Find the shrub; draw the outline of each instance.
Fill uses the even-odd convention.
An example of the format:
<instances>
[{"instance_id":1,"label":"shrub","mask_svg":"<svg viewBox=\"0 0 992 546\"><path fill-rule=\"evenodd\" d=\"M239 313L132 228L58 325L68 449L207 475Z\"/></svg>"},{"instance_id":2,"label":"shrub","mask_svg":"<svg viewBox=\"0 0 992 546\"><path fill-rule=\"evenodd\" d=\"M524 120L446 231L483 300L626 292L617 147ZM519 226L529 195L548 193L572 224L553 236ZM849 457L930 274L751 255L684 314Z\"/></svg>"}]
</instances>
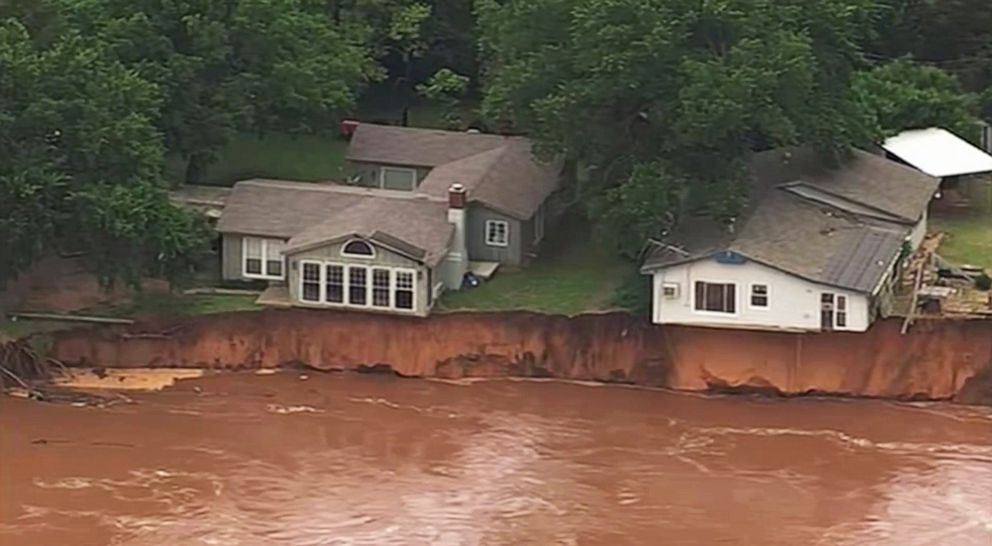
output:
<instances>
[{"instance_id":1,"label":"shrub","mask_svg":"<svg viewBox=\"0 0 992 546\"><path fill-rule=\"evenodd\" d=\"M977 277L974 282L977 289L984 291L989 291L992 287L992 279L987 273L983 273Z\"/></svg>"}]
</instances>

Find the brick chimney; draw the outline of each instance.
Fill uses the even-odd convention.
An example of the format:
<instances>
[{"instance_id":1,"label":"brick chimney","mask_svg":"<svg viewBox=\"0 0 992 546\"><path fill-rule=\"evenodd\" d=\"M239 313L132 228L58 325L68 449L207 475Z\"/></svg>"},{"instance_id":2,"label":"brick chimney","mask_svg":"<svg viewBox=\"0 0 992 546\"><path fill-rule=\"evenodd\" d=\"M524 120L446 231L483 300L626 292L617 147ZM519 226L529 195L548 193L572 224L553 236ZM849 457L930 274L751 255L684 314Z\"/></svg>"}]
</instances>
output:
<instances>
[{"instance_id":1,"label":"brick chimney","mask_svg":"<svg viewBox=\"0 0 992 546\"><path fill-rule=\"evenodd\" d=\"M459 183L455 183L450 186L448 194L448 205L447 218L449 223L453 225L454 231L449 250L444 262L444 270L441 276L447 289L456 290L461 288L464 276L469 268L469 259L466 242L466 213L467 195L465 187Z\"/></svg>"}]
</instances>

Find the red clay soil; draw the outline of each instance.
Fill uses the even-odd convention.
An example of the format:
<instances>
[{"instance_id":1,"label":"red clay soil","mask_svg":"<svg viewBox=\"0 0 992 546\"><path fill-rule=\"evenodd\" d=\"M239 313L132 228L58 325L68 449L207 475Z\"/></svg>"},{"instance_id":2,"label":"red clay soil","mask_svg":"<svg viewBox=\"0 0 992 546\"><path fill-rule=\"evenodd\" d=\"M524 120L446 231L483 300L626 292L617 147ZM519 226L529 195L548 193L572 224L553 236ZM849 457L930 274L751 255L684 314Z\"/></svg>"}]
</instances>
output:
<instances>
[{"instance_id":1,"label":"red clay soil","mask_svg":"<svg viewBox=\"0 0 992 546\"><path fill-rule=\"evenodd\" d=\"M55 333L52 356L69 364L116 368L161 367L240 369L304 365L324 370L361 370L390 369L400 375L452 378L518 376L625 382L699 391L758 391L794 395L813 393L909 399L953 399L965 402L992 401L992 321L919 322L907 336L899 335L899 321L881 321L867 333L796 334L657 326L623 313L569 317L521 313L480 313L446 314L423 319L356 313L298 310L271 310L262 312L204 316L176 321Z\"/></svg>"}]
</instances>

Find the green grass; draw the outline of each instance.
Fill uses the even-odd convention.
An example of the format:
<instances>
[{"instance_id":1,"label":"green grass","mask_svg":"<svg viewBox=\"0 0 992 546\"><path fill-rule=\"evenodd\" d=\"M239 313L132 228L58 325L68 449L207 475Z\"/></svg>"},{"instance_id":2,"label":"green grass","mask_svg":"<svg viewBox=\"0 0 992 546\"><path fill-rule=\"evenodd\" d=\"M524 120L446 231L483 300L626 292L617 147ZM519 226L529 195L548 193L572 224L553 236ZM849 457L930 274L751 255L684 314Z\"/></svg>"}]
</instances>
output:
<instances>
[{"instance_id":1,"label":"green grass","mask_svg":"<svg viewBox=\"0 0 992 546\"><path fill-rule=\"evenodd\" d=\"M347 174L344 159L348 143L335 134L294 136L282 134L270 134L262 138L249 134L241 134L234 138L221 153L218 161L207 168L202 184L228 186L240 180L252 178L272 178L303 181L342 180ZM177 183L183 180L185 164L179 157L172 156L167 159L167 177Z\"/></svg>"},{"instance_id":2,"label":"green grass","mask_svg":"<svg viewBox=\"0 0 992 546\"><path fill-rule=\"evenodd\" d=\"M992 214L977 214L953 218L947 217L933 218L930 223L932 231L943 231L947 235L939 250L940 255L957 264L970 264L992 269Z\"/></svg>"},{"instance_id":3,"label":"green grass","mask_svg":"<svg viewBox=\"0 0 992 546\"><path fill-rule=\"evenodd\" d=\"M263 308L254 303L257 295L188 295L173 293L137 294L131 303L108 306L103 306L81 310L78 314L127 318L139 318L153 316L188 316L240 311L256 311Z\"/></svg>"},{"instance_id":4,"label":"green grass","mask_svg":"<svg viewBox=\"0 0 992 546\"><path fill-rule=\"evenodd\" d=\"M0 343L5 338L16 339L34 334L49 332L79 327L85 325L81 323L45 320L27 320L21 319L16 321L8 320L0 320Z\"/></svg>"},{"instance_id":5,"label":"green grass","mask_svg":"<svg viewBox=\"0 0 992 546\"><path fill-rule=\"evenodd\" d=\"M549 237L539 259L521 271L498 271L492 279L477 288L446 293L439 305L441 310L527 310L547 313L572 315L584 312L599 311L616 308L617 291L630 277L635 265L619 258L611 251L598 246L586 232L574 220L554 228L555 237Z\"/></svg>"}]
</instances>

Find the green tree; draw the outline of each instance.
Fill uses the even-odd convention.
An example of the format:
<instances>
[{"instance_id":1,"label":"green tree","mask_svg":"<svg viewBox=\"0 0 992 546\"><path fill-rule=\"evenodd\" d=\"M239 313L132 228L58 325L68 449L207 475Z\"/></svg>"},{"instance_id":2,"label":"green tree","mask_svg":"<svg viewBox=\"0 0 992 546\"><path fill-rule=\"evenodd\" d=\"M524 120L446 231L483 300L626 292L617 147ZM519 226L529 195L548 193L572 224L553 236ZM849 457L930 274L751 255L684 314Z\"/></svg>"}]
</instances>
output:
<instances>
[{"instance_id":1,"label":"green tree","mask_svg":"<svg viewBox=\"0 0 992 546\"><path fill-rule=\"evenodd\" d=\"M428 81L417 86L417 91L426 98L442 104L444 108L444 120L449 129L458 129L462 123L459 107L459 97L465 93L469 82L469 77L458 74L451 70L444 68L435 73Z\"/></svg>"},{"instance_id":2,"label":"green tree","mask_svg":"<svg viewBox=\"0 0 992 546\"><path fill-rule=\"evenodd\" d=\"M921 65L906 59L878 66L873 69L858 74L855 81L855 88L875 120L881 132L887 136L912 128L943 127L972 140L977 136L976 97L964 92L955 76L934 67Z\"/></svg>"},{"instance_id":3,"label":"green tree","mask_svg":"<svg viewBox=\"0 0 992 546\"><path fill-rule=\"evenodd\" d=\"M205 249L204 227L197 218L171 204L162 186L162 139L154 124L160 105L159 89L109 57L100 44L74 33L65 33L48 46L37 46L23 25L11 20L0 22L0 231L5 250L0 255L0 285L21 272L45 252L61 248L84 249L105 284L121 279L136 285L142 275L153 274L180 281Z\"/></svg>"},{"instance_id":4,"label":"green tree","mask_svg":"<svg viewBox=\"0 0 992 546\"><path fill-rule=\"evenodd\" d=\"M618 208L644 210L645 223L637 222L639 235L658 235L691 209L731 219L740 207L744 174L740 166L752 150L799 142L815 144L826 152L842 154L850 143L867 143L878 137L849 83L860 62L859 44L871 34L875 3L870 0L735 0L692 2L669 0L481 0L478 10L482 45L486 54L483 112L493 121L526 130L539 140L543 150L588 162L598 171L602 198L592 212L609 239L620 241L626 221L611 221L628 214ZM655 175L645 174L643 165L655 168L661 160L665 168ZM648 216L647 207L664 207Z\"/></svg>"},{"instance_id":5,"label":"green tree","mask_svg":"<svg viewBox=\"0 0 992 546\"><path fill-rule=\"evenodd\" d=\"M205 168L236 131L253 131L261 135L269 131L308 132L328 130L342 113L352 108L362 87L379 74L361 34L347 26L334 26L326 14L305 0L229 0L222 2L199 0L94 0L87 2L61 0L64 25L104 40L119 60L162 88L164 100L160 123L169 150L187 158L186 182L198 182Z\"/></svg>"}]
</instances>

